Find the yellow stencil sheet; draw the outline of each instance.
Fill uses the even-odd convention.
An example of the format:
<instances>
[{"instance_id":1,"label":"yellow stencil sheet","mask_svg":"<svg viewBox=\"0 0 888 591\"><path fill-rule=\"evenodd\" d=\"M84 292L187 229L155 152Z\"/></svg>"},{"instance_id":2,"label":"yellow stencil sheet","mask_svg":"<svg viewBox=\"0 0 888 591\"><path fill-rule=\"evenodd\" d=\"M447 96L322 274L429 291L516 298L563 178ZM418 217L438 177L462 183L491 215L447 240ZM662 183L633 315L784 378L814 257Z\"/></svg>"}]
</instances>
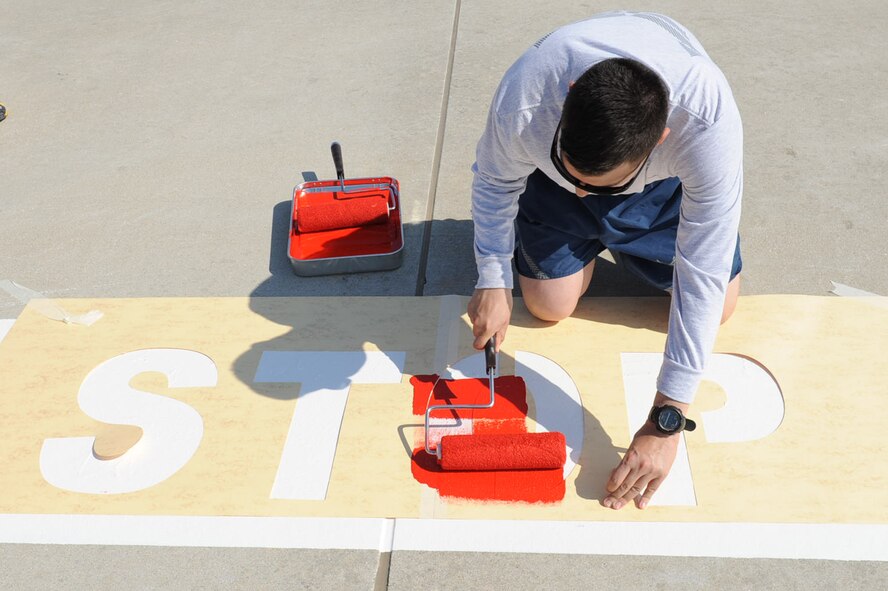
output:
<instances>
[{"instance_id":1,"label":"yellow stencil sheet","mask_svg":"<svg viewBox=\"0 0 888 591\"><path fill-rule=\"evenodd\" d=\"M99 308L106 316L89 328L65 325L26 309L0 345L0 415L3 419L0 513L377 517L419 517L429 490L412 479L407 451L416 439L418 421L411 413L410 375L433 372L440 353L440 298L189 298L159 299L64 300L63 306L75 314ZM888 490L888 459L881 451L888 377L882 360L888 343L888 309L854 299L795 296L742 297L734 316L719 334L715 351L747 356L768 370L779 385L785 404L784 418L774 433L750 442L708 443L706 414L726 403L722 386L705 381L690 414L701 426L686 438L695 505L609 511L599 506L605 480L631 439L624 385L623 353L660 353L664 345L668 299L586 299L572 318L553 326L531 319L519 301L500 360L501 374L515 373L516 352L534 353L555 362L575 382L583 402L584 442L578 464L568 478L565 501L550 506L440 500L447 518L603 521L790 522L803 523L888 523L883 491ZM217 374L215 385L171 389L164 374L149 371L131 378L130 387L186 403L200 415L204 427L197 450L184 466L162 482L135 492L108 495L71 492L50 485L40 472L40 452L45 439L93 436L107 428L78 408L78 393L89 373L109 359L146 348L196 351L213 361ZM339 430L335 459L324 500L270 498L301 384L254 381L264 352L404 352L401 383L352 384ZM455 318L459 359L473 354L470 328L465 317Z\"/></svg>"}]
</instances>

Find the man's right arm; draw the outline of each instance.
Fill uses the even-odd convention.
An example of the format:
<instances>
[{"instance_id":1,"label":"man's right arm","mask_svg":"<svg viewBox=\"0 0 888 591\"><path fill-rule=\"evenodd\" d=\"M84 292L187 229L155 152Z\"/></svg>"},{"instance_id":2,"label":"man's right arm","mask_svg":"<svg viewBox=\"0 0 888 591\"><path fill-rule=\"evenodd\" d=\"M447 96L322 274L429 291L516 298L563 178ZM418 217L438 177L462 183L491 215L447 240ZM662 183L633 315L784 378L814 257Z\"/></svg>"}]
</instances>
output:
<instances>
[{"instance_id":1,"label":"man's right arm","mask_svg":"<svg viewBox=\"0 0 888 591\"><path fill-rule=\"evenodd\" d=\"M478 275L478 282L468 310L473 326L476 348L481 349L491 336L496 335L497 350L502 341L509 323L512 305L511 289L513 285L511 262L515 243L514 222L518 208L518 198L525 186L527 177L534 169L520 140L521 118L501 119L491 107L486 128L477 146L472 189L472 214L474 225L474 249Z\"/></svg>"}]
</instances>

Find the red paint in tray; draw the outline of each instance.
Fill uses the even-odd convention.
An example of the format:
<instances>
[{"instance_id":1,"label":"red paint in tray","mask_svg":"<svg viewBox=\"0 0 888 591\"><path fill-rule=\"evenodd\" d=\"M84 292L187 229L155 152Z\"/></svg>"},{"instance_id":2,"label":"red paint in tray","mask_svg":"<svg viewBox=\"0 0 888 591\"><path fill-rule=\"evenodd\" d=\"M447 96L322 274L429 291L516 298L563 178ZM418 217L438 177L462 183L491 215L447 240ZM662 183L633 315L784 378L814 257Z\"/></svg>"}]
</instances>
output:
<instances>
[{"instance_id":1,"label":"red paint in tray","mask_svg":"<svg viewBox=\"0 0 888 591\"><path fill-rule=\"evenodd\" d=\"M539 470L445 471L440 469L435 458L428 454L422 445L414 449L411 462L412 474L417 481L436 489L442 497L503 502L552 503L563 499L565 492L563 469ZM453 412L461 419L472 419L474 434L491 433L516 434L527 432L526 425L527 404L525 381L517 376L503 376L495 379L495 405L488 409L458 409ZM433 385L438 379L438 375L420 375L410 378L414 388L413 415L424 415L427 406L441 404L482 404L489 401L489 387L487 379L438 380L434 388L434 397L429 400Z\"/></svg>"}]
</instances>

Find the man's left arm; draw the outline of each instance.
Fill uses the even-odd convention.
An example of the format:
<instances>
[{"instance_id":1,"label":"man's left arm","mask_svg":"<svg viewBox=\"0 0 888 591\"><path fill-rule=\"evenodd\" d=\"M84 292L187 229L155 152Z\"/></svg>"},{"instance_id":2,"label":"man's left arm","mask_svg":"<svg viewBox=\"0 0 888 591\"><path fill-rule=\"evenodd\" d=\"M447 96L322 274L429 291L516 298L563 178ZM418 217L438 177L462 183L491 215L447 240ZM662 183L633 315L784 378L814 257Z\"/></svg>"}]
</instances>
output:
<instances>
[{"instance_id":1,"label":"man's left arm","mask_svg":"<svg viewBox=\"0 0 888 591\"><path fill-rule=\"evenodd\" d=\"M657 391L653 406L668 404L675 406L685 414L692 401L714 346L721 318L737 240L743 179L742 164L742 127L736 107L732 106L717 122L702 129L680 154L683 170L680 176L684 192L676 244L676 254L668 332L663 363L657 382ZM670 470L677 451L680 433L668 435L659 432L650 420L634 436L627 452L607 483L608 494L602 502L605 507L619 509L635 498L638 508L644 508Z\"/></svg>"}]
</instances>

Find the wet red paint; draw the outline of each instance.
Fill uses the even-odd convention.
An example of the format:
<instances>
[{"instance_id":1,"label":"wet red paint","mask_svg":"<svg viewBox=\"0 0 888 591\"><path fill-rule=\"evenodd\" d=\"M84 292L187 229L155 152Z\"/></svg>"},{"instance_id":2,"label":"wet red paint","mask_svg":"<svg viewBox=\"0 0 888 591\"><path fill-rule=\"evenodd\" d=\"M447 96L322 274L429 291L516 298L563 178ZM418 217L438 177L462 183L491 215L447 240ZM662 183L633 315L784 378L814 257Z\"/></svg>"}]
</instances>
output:
<instances>
[{"instance_id":1,"label":"wet red paint","mask_svg":"<svg viewBox=\"0 0 888 591\"><path fill-rule=\"evenodd\" d=\"M562 469L539 470L455 471L442 471L435 458L430 455L421 446L414 450L411 463L412 474L417 481L436 489L442 497L476 500L532 503L543 502L550 503L562 500L566 491ZM503 376L495 379L495 405L490 409L459 409L455 411L441 411L440 416L451 416L455 413L460 419L472 419L474 434L489 433L519 434L527 432L525 421L527 412L526 389L523 379L515 376ZM487 379L438 380L437 375L411 377L411 383L414 387L413 414L422 416L429 405L446 404L482 404L489 401L489 384ZM437 379L433 398L428 398ZM432 417L440 417L436 411Z\"/></svg>"}]
</instances>

